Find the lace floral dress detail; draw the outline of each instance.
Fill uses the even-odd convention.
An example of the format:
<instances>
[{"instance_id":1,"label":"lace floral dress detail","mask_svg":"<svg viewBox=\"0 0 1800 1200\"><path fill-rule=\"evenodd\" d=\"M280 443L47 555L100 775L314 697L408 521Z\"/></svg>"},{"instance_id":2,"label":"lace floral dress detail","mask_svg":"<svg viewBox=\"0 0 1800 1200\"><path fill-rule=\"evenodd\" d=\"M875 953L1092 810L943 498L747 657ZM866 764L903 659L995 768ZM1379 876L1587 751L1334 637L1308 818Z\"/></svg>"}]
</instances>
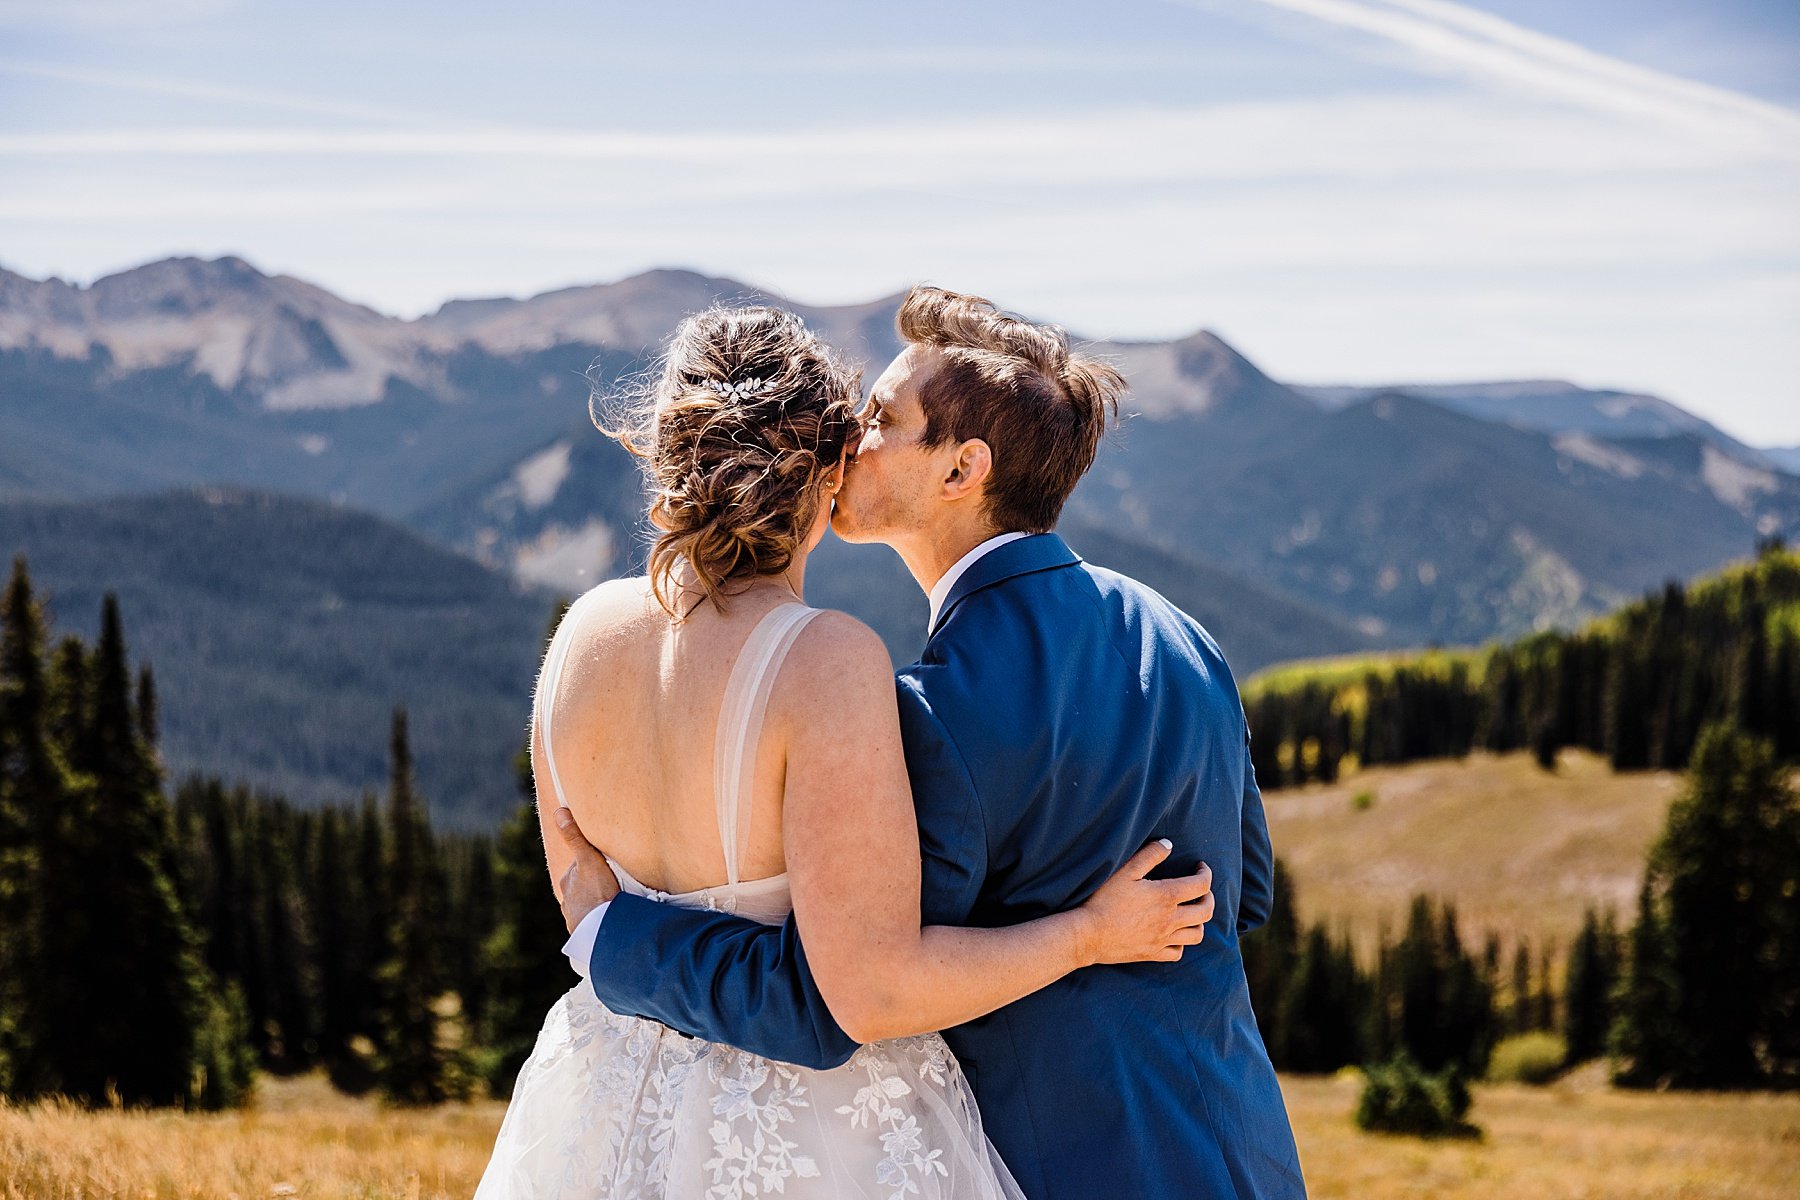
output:
<instances>
[{"instance_id":1,"label":"lace floral dress detail","mask_svg":"<svg viewBox=\"0 0 1800 1200\"><path fill-rule=\"evenodd\" d=\"M1023 1195L986 1137L968 1082L941 1036L930 1034L863 1045L845 1066L820 1072L682 1035L655 1021L612 1013L582 980L552 1007L519 1078L475 1200L551 1200L733 1200L768 1197L803 1200L1023 1200ZM665 903L727 911L776 925L792 911L785 876L740 881L737 867L747 840L749 782L768 691L783 657L814 609L792 603L773 610L753 631L728 680L715 753L716 801L729 881L723 886L674 895L646 887L615 863L622 889ZM552 696L579 600L558 629L540 696ZM561 799L548 723L542 724L553 787Z\"/></svg>"}]
</instances>

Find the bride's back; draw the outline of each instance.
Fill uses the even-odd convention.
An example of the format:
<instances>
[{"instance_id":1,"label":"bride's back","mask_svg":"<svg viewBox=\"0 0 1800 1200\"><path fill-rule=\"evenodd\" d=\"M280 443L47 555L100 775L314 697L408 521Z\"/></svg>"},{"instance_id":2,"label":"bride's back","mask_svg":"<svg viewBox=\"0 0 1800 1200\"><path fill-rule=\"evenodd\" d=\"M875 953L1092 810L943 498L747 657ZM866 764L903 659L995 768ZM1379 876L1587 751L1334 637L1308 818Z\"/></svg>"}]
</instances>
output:
<instances>
[{"instance_id":1,"label":"bride's back","mask_svg":"<svg viewBox=\"0 0 1800 1200\"><path fill-rule=\"evenodd\" d=\"M799 594L806 556L824 534L847 452L857 433L858 372L841 364L794 314L766 306L710 309L681 322L663 359L661 374L620 428L606 430L644 463L655 537L642 578L612 580L583 593L565 618L547 654L534 709L533 767L552 878L559 878L569 859L549 817L559 794L584 834L642 887L681 894L732 882L720 826L736 823L736 879L747 882L781 875L783 762L779 716L786 687L778 669L746 691L773 693L768 736L748 742L762 751L723 769L716 760L721 706L741 651L762 619ZM725 774L733 803L724 806L718 784ZM726 731L734 746L744 725Z\"/></svg>"},{"instance_id":2,"label":"bride's back","mask_svg":"<svg viewBox=\"0 0 1800 1200\"><path fill-rule=\"evenodd\" d=\"M557 656L549 655L537 702L537 722L549 731L554 762L545 754L538 775L542 799L549 800L551 778L586 837L641 883L661 891L679 893L725 885L729 877L717 806L720 767L715 753L728 682L751 634L771 611L795 599L784 587L759 587L731 599L724 613L706 603L680 623L672 622L642 577L602 583L577 601L555 639L564 642L560 672L551 671ZM764 733L751 760L755 765L738 819L749 821L737 871L742 880L757 880L782 873L781 803L784 769L778 734ZM764 691L792 687L776 674Z\"/></svg>"}]
</instances>

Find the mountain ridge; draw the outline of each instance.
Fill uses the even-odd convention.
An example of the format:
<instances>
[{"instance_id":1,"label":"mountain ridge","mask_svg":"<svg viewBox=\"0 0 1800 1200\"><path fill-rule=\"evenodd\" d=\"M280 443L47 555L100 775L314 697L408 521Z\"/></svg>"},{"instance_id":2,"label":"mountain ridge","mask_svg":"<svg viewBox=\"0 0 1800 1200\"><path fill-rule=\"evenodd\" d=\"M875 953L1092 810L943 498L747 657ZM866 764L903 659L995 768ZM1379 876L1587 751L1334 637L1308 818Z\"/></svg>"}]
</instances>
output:
<instances>
[{"instance_id":1,"label":"mountain ridge","mask_svg":"<svg viewBox=\"0 0 1800 1200\"><path fill-rule=\"evenodd\" d=\"M728 278L672 269L525 296L476 298L406 322L235 260L171 260L96 280L72 306L67 285L3 280L0 284L0 494L85 494L226 481L326 497L394 517L518 578L567 588L624 565L642 533L640 484L589 420L590 384L607 393L651 364L653 349L681 314L706 304L756 298L791 306L845 353L877 365L896 348L892 297L854 306L808 307ZM1070 503L1072 517L1191 563L1205 563L1331 612L1365 637L1417 642L1502 636L1590 615L1645 587L1727 562L1767 535L1800 532L1800 480L1665 402L1522 381L1354 391L1293 387L1271 377L1205 326L1174 342L1084 342L1128 374L1127 417ZM1461 486L1454 466L1430 476L1418 468L1443 459L1488 482L1479 494ZM1495 421L1494 405L1528 401L1537 408ZM1501 451L1516 473L1509 477L1486 460ZM84 327L85 312L129 316ZM1380 405L1400 414L1386 423L1366 418ZM18 300L47 286L62 300Z\"/></svg>"}]
</instances>

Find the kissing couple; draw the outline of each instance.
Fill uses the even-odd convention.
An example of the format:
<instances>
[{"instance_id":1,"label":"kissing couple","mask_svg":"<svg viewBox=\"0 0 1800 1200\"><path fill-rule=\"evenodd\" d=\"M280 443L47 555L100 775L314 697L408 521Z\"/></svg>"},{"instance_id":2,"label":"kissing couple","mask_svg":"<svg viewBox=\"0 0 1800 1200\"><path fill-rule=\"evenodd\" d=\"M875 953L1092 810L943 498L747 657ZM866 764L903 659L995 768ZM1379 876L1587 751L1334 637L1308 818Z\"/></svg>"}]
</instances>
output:
<instances>
[{"instance_id":1,"label":"kissing couple","mask_svg":"<svg viewBox=\"0 0 1800 1200\"><path fill-rule=\"evenodd\" d=\"M1142 583L1083 561L1052 530L1126 390L1116 370L1073 351L1063 331L1006 315L982 298L917 286L897 315L903 347L859 412L860 380L792 314L772 307L716 308L683 321L639 410L611 434L644 462L656 536L644 577L604 581L574 600L550 640L532 706L531 753L549 869L582 980L553 1005L517 1082L476 1199L712 1200L777 1195L795 1200L1070 1200L1305 1196L1285 1105L1251 1008L1238 939L1268 917L1273 860L1240 695L1220 648L1200 624ZM804 603L807 562L829 528L846 541L891 545L930 600L928 639L919 661L894 674L882 640L851 616Z\"/></svg>"}]
</instances>

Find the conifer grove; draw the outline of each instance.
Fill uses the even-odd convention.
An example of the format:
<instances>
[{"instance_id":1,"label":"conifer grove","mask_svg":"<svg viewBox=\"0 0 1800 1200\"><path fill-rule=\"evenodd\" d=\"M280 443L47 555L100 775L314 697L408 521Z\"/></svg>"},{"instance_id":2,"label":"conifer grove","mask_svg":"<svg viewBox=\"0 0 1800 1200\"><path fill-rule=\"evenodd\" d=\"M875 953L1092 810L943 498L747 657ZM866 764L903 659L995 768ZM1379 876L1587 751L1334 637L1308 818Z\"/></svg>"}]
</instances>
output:
<instances>
[{"instance_id":1,"label":"conifer grove","mask_svg":"<svg viewBox=\"0 0 1800 1200\"><path fill-rule=\"evenodd\" d=\"M0 598L0 1095L21 1102L58 1094L84 1102L223 1108L243 1103L259 1074L325 1070L339 1087L414 1106L510 1089L548 1008L575 980L559 952L564 928L546 873L527 754L519 747L512 812L494 834L437 831L415 780L405 707L397 701L388 727L389 787L317 809L204 775L170 782L159 763L157 676L128 655L127 617L109 594L94 645L54 630L20 556ZM1478 651L1294 666L1245 691L1257 777L1265 790L1331 779L1356 765L1526 749L1551 771L1559 748L1578 745L1608 756L1617 769L1687 767L1686 784L1646 865L1635 912L1592 911L1567 947L1463 927L1449 900L1423 895L1360 957L1343 930L1301 920L1307 905L1278 863L1273 918L1242 945L1263 1037L1278 1068L1304 1073L1399 1061L1451 1081L1480 1075L1506 1040L1554 1033L1569 1064L1605 1057L1621 1083L1649 1086L1736 1088L1800 1084L1800 808L1787 781L1800 753L1800 556L1766 543L1755 560L1690 587L1673 584L1579 631L1545 633Z\"/></svg>"}]
</instances>

